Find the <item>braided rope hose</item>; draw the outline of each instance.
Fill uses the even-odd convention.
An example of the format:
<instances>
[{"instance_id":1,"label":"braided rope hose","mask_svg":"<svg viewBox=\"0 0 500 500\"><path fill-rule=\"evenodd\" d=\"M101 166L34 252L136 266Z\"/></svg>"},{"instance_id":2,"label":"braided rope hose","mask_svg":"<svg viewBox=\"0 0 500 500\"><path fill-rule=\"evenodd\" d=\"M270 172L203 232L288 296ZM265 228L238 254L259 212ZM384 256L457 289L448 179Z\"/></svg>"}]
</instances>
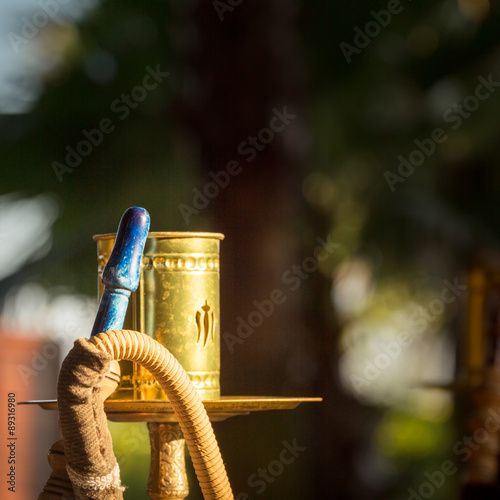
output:
<instances>
[{"instance_id":1,"label":"braided rope hose","mask_svg":"<svg viewBox=\"0 0 500 500\"><path fill-rule=\"evenodd\" d=\"M178 362L166 348L150 337L142 333L128 330L113 330L96 335L88 339L78 339L61 367L58 388L60 423L66 450L68 465L68 472L83 471L83 481L93 479L90 471L101 470L99 480L115 477L117 463L111 448L112 459L105 449L111 442L107 425L102 430L102 423L105 418L102 394L97 401L95 387L89 387L89 379L94 384L101 385L111 360L128 360L138 363L149 371L155 378L168 397L185 438L202 492L206 500L229 500L234 498L213 430L207 414L200 397L187 374ZM86 403L92 400L93 408L85 409L86 421L91 420L84 428L75 429L75 393L71 391L71 386L74 382L75 363L83 356L78 351L79 346L92 352L95 371L97 378L87 370L81 380L87 385L84 398ZM107 484L112 489L107 494L92 493L93 486L87 486L84 498L121 499L122 493L121 483ZM89 462L88 456L96 456L96 452L103 463L97 468ZM75 495L79 495L75 487Z\"/></svg>"}]
</instances>

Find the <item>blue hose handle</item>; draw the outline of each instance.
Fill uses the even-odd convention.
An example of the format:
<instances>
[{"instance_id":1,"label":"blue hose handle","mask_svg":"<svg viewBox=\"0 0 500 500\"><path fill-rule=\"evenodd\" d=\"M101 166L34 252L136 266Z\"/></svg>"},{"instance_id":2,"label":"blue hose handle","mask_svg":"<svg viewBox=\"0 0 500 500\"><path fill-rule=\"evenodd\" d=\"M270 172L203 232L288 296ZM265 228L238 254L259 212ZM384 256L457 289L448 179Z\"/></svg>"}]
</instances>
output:
<instances>
[{"instance_id":1,"label":"blue hose handle","mask_svg":"<svg viewBox=\"0 0 500 500\"><path fill-rule=\"evenodd\" d=\"M102 274L102 281L104 285L104 291L102 295L94 324L92 329L91 336L104 332L123 328L124 321L129 300L130 294L138 288L142 256L149 229L150 218L148 213L145 209L138 207L130 207L124 213L120 222L112 252Z\"/></svg>"}]
</instances>

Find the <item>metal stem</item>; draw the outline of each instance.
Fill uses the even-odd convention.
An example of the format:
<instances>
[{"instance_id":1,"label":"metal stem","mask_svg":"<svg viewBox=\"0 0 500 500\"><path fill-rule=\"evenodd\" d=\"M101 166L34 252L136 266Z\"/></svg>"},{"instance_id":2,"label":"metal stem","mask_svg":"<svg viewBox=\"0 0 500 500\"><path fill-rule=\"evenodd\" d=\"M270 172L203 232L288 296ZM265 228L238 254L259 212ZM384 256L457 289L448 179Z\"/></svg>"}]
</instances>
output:
<instances>
[{"instance_id":1,"label":"metal stem","mask_svg":"<svg viewBox=\"0 0 500 500\"><path fill-rule=\"evenodd\" d=\"M188 496L189 490L185 464L185 441L182 432L178 423L147 423L150 435L151 453L151 464L150 473L147 490L148 496L153 500L182 500Z\"/></svg>"}]
</instances>

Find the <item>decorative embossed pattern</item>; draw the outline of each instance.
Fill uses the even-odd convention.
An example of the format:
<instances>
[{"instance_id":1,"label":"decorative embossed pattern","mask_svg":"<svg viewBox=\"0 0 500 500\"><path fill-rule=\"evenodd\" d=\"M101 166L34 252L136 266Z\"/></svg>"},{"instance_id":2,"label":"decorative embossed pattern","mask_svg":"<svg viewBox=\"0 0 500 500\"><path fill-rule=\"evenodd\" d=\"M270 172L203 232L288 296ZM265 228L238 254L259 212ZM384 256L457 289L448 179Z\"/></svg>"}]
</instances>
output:
<instances>
[{"instance_id":1,"label":"decorative embossed pattern","mask_svg":"<svg viewBox=\"0 0 500 500\"><path fill-rule=\"evenodd\" d=\"M148 423L148 427L150 435L151 451L151 466L147 492L151 499L185 499L189 493L188 482L185 465L185 441L183 437L182 432L178 424L154 423Z\"/></svg>"},{"instance_id":2,"label":"decorative embossed pattern","mask_svg":"<svg viewBox=\"0 0 500 500\"><path fill-rule=\"evenodd\" d=\"M217 372L187 372L195 387L199 391L207 390L211 390L219 387L219 380L220 374L217 370Z\"/></svg>"},{"instance_id":3,"label":"decorative embossed pattern","mask_svg":"<svg viewBox=\"0 0 500 500\"><path fill-rule=\"evenodd\" d=\"M143 256L143 268L148 270L152 267L159 272L172 272L179 271L183 272L198 271L211 271L218 272L220 268L220 262L217 254L148 254Z\"/></svg>"},{"instance_id":4,"label":"decorative embossed pattern","mask_svg":"<svg viewBox=\"0 0 500 500\"><path fill-rule=\"evenodd\" d=\"M212 390L219 387L219 383L220 371L215 372L187 372L193 384L198 391L208 390ZM137 389L145 387L150 388L154 386L160 388L160 386L153 376L149 372L145 371L143 375L134 377L134 385Z\"/></svg>"},{"instance_id":5,"label":"decorative embossed pattern","mask_svg":"<svg viewBox=\"0 0 500 500\"><path fill-rule=\"evenodd\" d=\"M207 345L209 338L214 342L215 318L215 314L213 310L209 305L207 300L205 300L205 304L198 309L195 315L195 322L197 330L197 344L199 344L201 339L203 339L203 348Z\"/></svg>"},{"instance_id":6,"label":"decorative embossed pattern","mask_svg":"<svg viewBox=\"0 0 500 500\"><path fill-rule=\"evenodd\" d=\"M173 272L178 271L182 272L199 271L208 271L219 272L220 268L220 260L218 254L147 254L142 257L141 268L144 270L150 270L153 268L160 272ZM110 255L103 254L98 255L98 272L101 273Z\"/></svg>"}]
</instances>

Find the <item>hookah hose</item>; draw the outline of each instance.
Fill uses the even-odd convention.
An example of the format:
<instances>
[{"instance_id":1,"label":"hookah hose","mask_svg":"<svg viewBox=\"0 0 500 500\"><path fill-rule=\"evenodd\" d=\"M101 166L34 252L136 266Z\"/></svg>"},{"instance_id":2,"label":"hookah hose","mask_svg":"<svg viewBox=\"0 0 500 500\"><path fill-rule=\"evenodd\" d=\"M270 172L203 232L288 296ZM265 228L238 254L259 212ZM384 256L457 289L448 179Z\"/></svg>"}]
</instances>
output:
<instances>
[{"instance_id":1,"label":"hookah hose","mask_svg":"<svg viewBox=\"0 0 500 500\"><path fill-rule=\"evenodd\" d=\"M58 405L61 431L66 452L67 468L77 500L121 500L123 495L118 466L113 452L111 436L108 429L103 405L105 397L102 389L111 361L120 359L134 361L147 369L155 378L168 397L184 435L205 500L225 500L234 499L212 427L200 397L184 369L166 348L150 337L142 333L128 330L113 330L93 336L89 339L79 338L63 362L58 379Z\"/></svg>"}]
</instances>

